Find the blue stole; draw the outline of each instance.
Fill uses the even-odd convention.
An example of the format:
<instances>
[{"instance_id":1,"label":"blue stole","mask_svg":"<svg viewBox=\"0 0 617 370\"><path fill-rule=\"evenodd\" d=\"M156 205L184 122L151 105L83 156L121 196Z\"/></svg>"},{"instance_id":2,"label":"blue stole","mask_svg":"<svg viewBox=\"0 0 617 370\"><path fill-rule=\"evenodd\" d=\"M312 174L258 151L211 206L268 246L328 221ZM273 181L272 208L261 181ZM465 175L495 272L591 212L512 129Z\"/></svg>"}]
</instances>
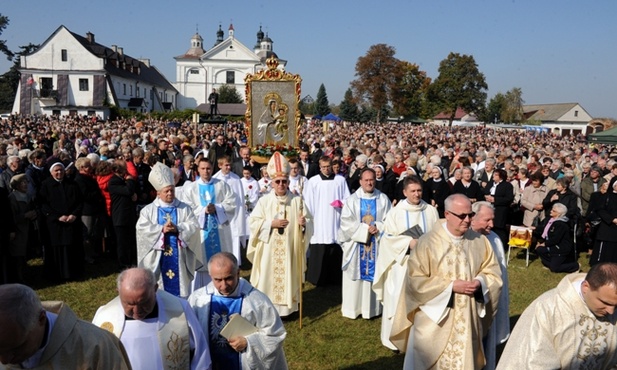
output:
<instances>
[{"instance_id":1,"label":"blue stole","mask_svg":"<svg viewBox=\"0 0 617 370\"><path fill-rule=\"evenodd\" d=\"M179 262L178 241L178 233L164 233L164 250L160 259L160 268L163 285L163 289L169 293L179 297L180 295ZM158 224L163 225L170 221L175 225L177 225L177 207L158 207Z\"/></svg>"},{"instance_id":2,"label":"blue stole","mask_svg":"<svg viewBox=\"0 0 617 370\"><path fill-rule=\"evenodd\" d=\"M218 222L216 214L205 214L205 223L202 227L202 232L203 247L205 251L206 262L216 253L221 252L221 248L218 227ZM216 203L214 185L213 183L207 184L203 184L199 183L199 192L201 205L205 207L205 206Z\"/></svg>"},{"instance_id":3,"label":"blue stole","mask_svg":"<svg viewBox=\"0 0 617 370\"><path fill-rule=\"evenodd\" d=\"M216 295L212 295L211 298L209 324L209 332L210 354L212 358L213 368L241 370L240 354L233 349L229 344L227 339L220 335L220 331L225 327L229 320L229 316L241 313L242 304L244 296L232 297Z\"/></svg>"},{"instance_id":4,"label":"blue stole","mask_svg":"<svg viewBox=\"0 0 617 370\"><path fill-rule=\"evenodd\" d=\"M367 244L358 243L360 250L360 279L363 280L372 282L374 277L376 254L375 236L372 234ZM377 214L376 208L377 198L369 199L360 198L360 212L361 222L374 226Z\"/></svg>"}]
</instances>

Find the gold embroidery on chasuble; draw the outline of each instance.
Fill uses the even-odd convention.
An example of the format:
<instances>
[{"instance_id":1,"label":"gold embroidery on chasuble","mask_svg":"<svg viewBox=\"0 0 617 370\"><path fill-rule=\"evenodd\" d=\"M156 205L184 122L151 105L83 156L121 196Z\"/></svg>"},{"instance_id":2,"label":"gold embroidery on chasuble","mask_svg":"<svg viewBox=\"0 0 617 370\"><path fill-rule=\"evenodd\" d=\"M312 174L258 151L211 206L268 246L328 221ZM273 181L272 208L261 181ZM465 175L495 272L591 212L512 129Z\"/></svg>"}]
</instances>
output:
<instances>
[{"instance_id":1,"label":"gold embroidery on chasuble","mask_svg":"<svg viewBox=\"0 0 617 370\"><path fill-rule=\"evenodd\" d=\"M285 278L287 274L286 268L287 252L287 227L282 235L277 232L273 233L273 273L273 291L274 295L273 300L273 304L285 305Z\"/></svg>"},{"instance_id":2,"label":"gold embroidery on chasuble","mask_svg":"<svg viewBox=\"0 0 617 370\"><path fill-rule=\"evenodd\" d=\"M187 354L189 350L189 344L187 339L181 337L173 331L167 344L168 353L166 356L166 364L168 365L167 369L188 369L191 365L186 361L190 358Z\"/></svg>"},{"instance_id":3,"label":"gold embroidery on chasuble","mask_svg":"<svg viewBox=\"0 0 617 370\"><path fill-rule=\"evenodd\" d=\"M173 250L171 246L169 245L165 245L164 254L166 256L172 256L173 254Z\"/></svg>"},{"instance_id":4,"label":"gold embroidery on chasuble","mask_svg":"<svg viewBox=\"0 0 617 370\"><path fill-rule=\"evenodd\" d=\"M597 320L587 315L581 314L578 323L578 328L577 332L581 335L582 339L581 345L576 356L576 360L579 364L578 369L590 370L600 368L602 360L607 354L609 345L607 336L609 332L610 323Z\"/></svg>"},{"instance_id":5,"label":"gold embroidery on chasuble","mask_svg":"<svg viewBox=\"0 0 617 370\"><path fill-rule=\"evenodd\" d=\"M468 342L471 337L468 332L470 327L469 318L465 315L469 310L467 307L470 298L466 295L454 293L454 307L451 308L449 314L454 315L452 322L452 329L443 353L436 365L436 369L463 369L466 347L472 344ZM460 241L451 242L445 257L447 266L446 277L451 280L471 280L468 275L469 267L469 262L467 256L467 249L465 245L465 239Z\"/></svg>"},{"instance_id":6,"label":"gold embroidery on chasuble","mask_svg":"<svg viewBox=\"0 0 617 370\"><path fill-rule=\"evenodd\" d=\"M171 270L169 270L166 272L166 276L170 279L173 279L175 277L175 273Z\"/></svg>"}]
</instances>

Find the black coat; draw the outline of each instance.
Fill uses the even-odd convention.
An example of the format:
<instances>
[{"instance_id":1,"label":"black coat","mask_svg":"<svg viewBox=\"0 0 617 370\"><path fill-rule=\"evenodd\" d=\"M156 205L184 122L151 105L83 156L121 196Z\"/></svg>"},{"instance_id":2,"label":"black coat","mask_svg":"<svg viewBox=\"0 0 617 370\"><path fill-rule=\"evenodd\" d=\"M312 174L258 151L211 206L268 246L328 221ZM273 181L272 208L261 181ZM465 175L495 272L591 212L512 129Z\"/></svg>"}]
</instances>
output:
<instances>
[{"instance_id":1,"label":"black coat","mask_svg":"<svg viewBox=\"0 0 617 370\"><path fill-rule=\"evenodd\" d=\"M573 251L574 245L574 240L573 231L568 222L557 220L550 226L545 242L545 246L549 248L551 255L568 255ZM538 229L538 236L542 234L549 219L547 217Z\"/></svg>"},{"instance_id":2,"label":"black coat","mask_svg":"<svg viewBox=\"0 0 617 370\"><path fill-rule=\"evenodd\" d=\"M471 180L471 181L468 187L465 187L461 180L457 180L453 187L452 194L462 194L466 195L469 199L474 199L477 201L484 201L484 194L480 186L477 181Z\"/></svg>"},{"instance_id":3,"label":"black coat","mask_svg":"<svg viewBox=\"0 0 617 370\"><path fill-rule=\"evenodd\" d=\"M567 207L568 211L566 215L570 221L571 225L573 225L575 221L579 219L580 215L580 211L577 204L577 195L568 188L564 193L560 193L555 189L550 190L543 201L543 206L546 217L550 219L550 211L553 205L557 203L562 203ZM558 194L558 199L555 201L551 201L551 197L555 194Z\"/></svg>"},{"instance_id":4,"label":"black coat","mask_svg":"<svg viewBox=\"0 0 617 370\"><path fill-rule=\"evenodd\" d=\"M596 240L617 242L617 225L612 222L617 216L617 193L611 192L606 194L606 196L603 200L603 204L596 211L602 221L599 226L596 236Z\"/></svg>"},{"instance_id":5,"label":"black coat","mask_svg":"<svg viewBox=\"0 0 617 370\"><path fill-rule=\"evenodd\" d=\"M495 209L494 212L495 216L493 222L495 228L505 228L509 221L511 210L511 205L514 199L514 192L513 185L506 181L501 181L495 189L493 205ZM491 179L484 191L485 195L490 195L490 190L494 183Z\"/></svg>"},{"instance_id":6,"label":"black coat","mask_svg":"<svg viewBox=\"0 0 617 370\"><path fill-rule=\"evenodd\" d=\"M66 178L61 182L56 181L54 178L50 177L43 181L39 194L39 199L41 206L41 210L45 218L49 232L50 242L52 246L72 245L80 245L82 238L82 224L80 218L82 214L83 200L79 186L74 182ZM72 223L59 222L59 218L65 215L73 215L78 218Z\"/></svg>"},{"instance_id":7,"label":"black coat","mask_svg":"<svg viewBox=\"0 0 617 370\"><path fill-rule=\"evenodd\" d=\"M135 193L135 182L132 180L125 180L115 174L109 181L108 188L111 199L111 215L113 226L134 226L136 222L136 203L132 201L132 197Z\"/></svg>"},{"instance_id":8,"label":"black coat","mask_svg":"<svg viewBox=\"0 0 617 370\"><path fill-rule=\"evenodd\" d=\"M84 202L82 211L82 215L87 216L103 215L106 211L106 206L105 199L101 191L95 178L77 173L75 177L74 181L79 187Z\"/></svg>"},{"instance_id":9,"label":"black coat","mask_svg":"<svg viewBox=\"0 0 617 370\"><path fill-rule=\"evenodd\" d=\"M447 180L436 182L430 177L424 184L422 194L423 200L429 204L432 204L430 200L434 200L437 207L438 213L440 218L444 218L444 213L445 209L444 202L446 198L450 195L451 191L449 186Z\"/></svg>"}]
</instances>

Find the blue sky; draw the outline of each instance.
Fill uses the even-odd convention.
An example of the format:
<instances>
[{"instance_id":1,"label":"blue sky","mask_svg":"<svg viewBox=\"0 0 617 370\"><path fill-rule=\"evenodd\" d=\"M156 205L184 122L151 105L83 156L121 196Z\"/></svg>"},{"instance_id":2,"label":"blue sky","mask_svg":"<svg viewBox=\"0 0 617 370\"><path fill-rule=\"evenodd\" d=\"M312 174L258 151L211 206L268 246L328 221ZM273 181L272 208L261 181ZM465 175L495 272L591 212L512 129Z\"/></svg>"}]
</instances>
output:
<instances>
[{"instance_id":1,"label":"blue sky","mask_svg":"<svg viewBox=\"0 0 617 370\"><path fill-rule=\"evenodd\" d=\"M354 77L357 58L366 54L371 45L384 43L397 49L396 57L417 64L432 78L436 78L439 64L450 52L473 55L489 86L488 96L520 86L526 104L578 102L594 117L617 117L617 21L617 1L609 0L580 1L566 0L444 0L420 1L386 0L378 1L356 0L262 1L248 0L102 1L80 0L30 1L0 0L0 13L10 18L10 24L0 36L13 51L29 43L42 43L60 24L81 35L89 31L95 34L97 42L109 46L113 44L124 47L124 52L134 57L149 58L171 82L176 82L174 56L183 54L189 47L190 38L198 27L207 49L213 46L219 23L226 32L231 22L234 26L236 38L250 48L254 45L260 24L273 41L274 51L283 59L288 60L287 71L300 74L303 80L302 95L316 96L320 84L324 83L330 103L339 104ZM0 75L8 70L10 63L1 57Z\"/></svg>"}]
</instances>

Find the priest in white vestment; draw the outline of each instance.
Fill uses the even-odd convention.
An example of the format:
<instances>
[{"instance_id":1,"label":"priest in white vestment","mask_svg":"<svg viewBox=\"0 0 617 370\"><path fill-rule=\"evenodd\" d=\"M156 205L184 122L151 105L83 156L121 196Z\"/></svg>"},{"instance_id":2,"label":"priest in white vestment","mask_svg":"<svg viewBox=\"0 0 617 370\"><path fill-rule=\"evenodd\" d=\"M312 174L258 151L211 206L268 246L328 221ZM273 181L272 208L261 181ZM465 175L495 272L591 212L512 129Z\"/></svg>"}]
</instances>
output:
<instances>
[{"instance_id":1,"label":"priest in white vestment","mask_svg":"<svg viewBox=\"0 0 617 370\"><path fill-rule=\"evenodd\" d=\"M230 221L234 215L237 207L236 196L230 186L223 181L212 177L213 165L208 159L203 158L198 161L198 172L200 178L183 190L183 200L190 205L198 221L201 239L201 250L204 257L204 265L195 272L195 278L193 282L193 291L208 284L210 279L207 269L207 262L211 256L221 251L227 251L235 254L237 259L241 255L234 253Z\"/></svg>"},{"instance_id":2,"label":"priest in white vestment","mask_svg":"<svg viewBox=\"0 0 617 370\"><path fill-rule=\"evenodd\" d=\"M587 274L577 273L566 275L556 288L544 293L530 304L524 311L516 323L500 359L497 370L543 369L562 369L566 370L585 369L603 370L617 368L617 316L616 312L617 302L617 263L601 263L593 266Z\"/></svg>"},{"instance_id":3,"label":"priest in white vestment","mask_svg":"<svg viewBox=\"0 0 617 370\"><path fill-rule=\"evenodd\" d=\"M383 345L392 350L397 350L396 346L389 340L393 321L400 295L405 291L406 287L408 267L407 263L411 249L414 249L420 235L431 230L437 224L439 217L437 209L422 200L422 180L415 175L405 177L403 185L403 193L406 198L398 203L387 215L384 225L384 231L380 244L380 248L376 263L373 285L373 290L383 306L381 330L381 340ZM415 229L415 233L410 232Z\"/></svg>"},{"instance_id":4,"label":"priest in white vestment","mask_svg":"<svg viewBox=\"0 0 617 370\"><path fill-rule=\"evenodd\" d=\"M190 206L175 198L175 191L173 174L170 168L158 162L152 169L148 179L157 192L157 197L153 202L142 209L136 225L136 231L138 266L153 271L162 289L178 297L188 297L191 291L191 283L195 275L195 270L202 268L204 259L199 240L199 226Z\"/></svg>"},{"instance_id":5,"label":"priest in white vestment","mask_svg":"<svg viewBox=\"0 0 617 370\"><path fill-rule=\"evenodd\" d=\"M350 194L346 181L343 177L334 175L332 171L331 158L324 156L319 161L320 173L309 179L303 193L306 206L314 221L314 232L311 238L309 248L309 256L306 279L315 286L325 286L329 284L338 285L342 284L342 273L341 269L342 257L342 251L337 242L341 213L344 202Z\"/></svg>"},{"instance_id":6,"label":"priest in white vestment","mask_svg":"<svg viewBox=\"0 0 617 370\"><path fill-rule=\"evenodd\" d=\"M249 223L251 230L247 253L247 257L253 264L250 280L255 287L268 296L281 316L287 316L298 310L299 303L301 298L309 239L312 234L312 224L300 197L293 194L288 190L289 163L280 153L276 152L271 158L267 167L272 183L272 191L260 198L249 219Z\"/></svg>"},{"instance_id":7,"label":"priest in white vestment","mask_svg":"<svg viewBox=\"0 0 617 370\"><path fill-rule=\"evenodd\" d=\"M245 194L240 177L231 171L231 161L229 157L225 156L218 159L218 165L220 169L217 173L212 176L214 179L218 179L223 181L229 185L235 195L236 205L235 211L230 221L230 226L232 237L232 252L238 259L241 266L242 264L240 247L241 249L241 241L249 234L245 234L246 222L246 209L244 206Z\"/></svg>"},{"instance_id":8,"label":"priest in white vestment","mask_svg":"<svg viewBox=\"0 0 617 370\"><path fill-rule=\"evenodd\" d=\"M387 214L390 210L391 204L387 196L375 188L376 176L374 169L366 168L360 172L360 188L346 199L342 212L340 229L338 235L338 240L343 250L343 257L342 268L343 272L342 287L342 303L341 310L343 317L355 319L360 315L366 320L381 314L381 304L372 289L376 265L376 260L380 252L380 245L384 229L384 222Z\"/></svg>"},{"instance_id":9,"label":"priest in white vestment","mask_svg":"<svg viewBox=\"0 0 617 370\"><path fill-rule=\"evenodd\" d=\"M283 346L283 342L286 337L286 330L275 308L267 296L254 287L247 281L239 277L239 269L237 261L233 255L227 252L221 252L210 259L208 268L212 277L212 282L206 286L194 292L188 299L195 312L204 332L209 340L213 369L240 370L266 369L271 370L284 370L288 369ZM236 329L232 329L228 340L219 333L226 325L233 314L238 314L254 327L252 333L234 333Z\"/></svg>"},{"instance_id":10,"label":"priest in white vestment","mask_svg":"<svg viewBox=\"0 0 617 370\"><path fill-rule=\"evenodd\" d=\"M440 369L481 370L485 364L482 340L487 333L496 313L502 283L500 267L488 239L469 228L473 216L470 199L461 194L453 194L447 198L444 205L446 221L435 226L433 230L421 237L409 256L409 285L399 300L390 338L400 351L406 351L404 369Z\"/></svg>"},{"instance_id":11,"label":"priest in white vestment","mask_svg":"<svg viewBox=\"0 0 617 370\"><path fill-rule=\"evenodd\" d=\"M472 230L486 236L492 247L501 269L501 276L503 282L498 304L498 310L485 341L486 346L485 350L486 364L483 370L494 370L496 365L496 352L497 346L504 343L508 340L510 333L509 300L509 283L506 257L504 247L498 235L491 231L493 225L494 213L494 207L490 202L480 201L472 204L472 210L475 214L471 222L471 226Z\"/></svg>"},{"instance_id":12,"label":"priest in white vestment","mask_svg":"<svg viewBox=\"0 0 617 370\"><path fill-rule=\"evenodd\" d=\"M93 320L94 324L112 333L121 340L128 354L133 370L189 369L193 370L210 369L211 365L208 342L192 309L186 300L178 298L158 288L154 275L150 270L138 268L124 270L118 277L118 296L97 310Z\"/></svg>"}]
</instances>

